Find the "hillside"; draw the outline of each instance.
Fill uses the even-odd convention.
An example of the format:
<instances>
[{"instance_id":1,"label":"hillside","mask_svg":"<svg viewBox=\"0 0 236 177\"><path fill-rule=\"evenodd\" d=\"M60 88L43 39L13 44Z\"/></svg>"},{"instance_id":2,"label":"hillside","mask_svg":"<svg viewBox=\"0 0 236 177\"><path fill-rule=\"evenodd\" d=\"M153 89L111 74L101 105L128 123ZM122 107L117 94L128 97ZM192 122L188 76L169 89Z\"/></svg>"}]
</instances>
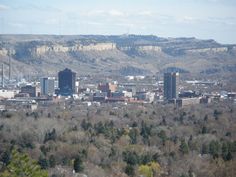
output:
<instances>
[{"instance_id":1,"label":"hillside","mask_svg":"<svg viewBox=\"0 0 236 177\"><path fill-rule=\"evenodd\" d=\"M79 74L95 74L99 73L106 74L120 74L124 75L135 74L153 74L157 72L161 72L169 68L192 73L204 73L208 74L221 73L236 72L236 45L226 45L220 44L213 40L201 40L194 38L162 38L154 36L123 35L119 36L101 36L97 35L77 36L34 35L0 35L0 64L8 65L9 61L9 57L11 57L13 76L34 75L38 76L47 75L54 75L60 70L66 67L72 68ZM5 72L8 72L6 67Z\"/></svg>"}]
</instances>

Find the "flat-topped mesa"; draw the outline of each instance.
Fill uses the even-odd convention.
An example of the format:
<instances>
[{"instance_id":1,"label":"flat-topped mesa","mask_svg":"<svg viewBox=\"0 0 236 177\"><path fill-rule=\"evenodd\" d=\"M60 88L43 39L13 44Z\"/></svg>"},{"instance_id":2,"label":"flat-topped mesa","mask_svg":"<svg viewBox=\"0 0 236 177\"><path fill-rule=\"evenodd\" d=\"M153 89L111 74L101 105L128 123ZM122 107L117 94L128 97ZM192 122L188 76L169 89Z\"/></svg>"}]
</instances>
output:
<instances>
[{"instance_id":1,"label":"flat-topped mesa","mask_svg":"<svg viewBox=\"0 0 236 177\"><path fill-rule=\"evenodd\" d=\"M187 50L184 52L189 53L204 53L211 52L215 53L228 52L228 48L226 47L220 47L216 48L210 48L196 49Z\"/></svg>"},{"instance_id":2,"label":"flat-topped mesa","mask_svg":"<svg viewBox=\"0 0 236 177\"><path fill-rule=\"evenodd\" d=\"M48 45L38 46L31 49L31 51L33 54L34 55L42 55L46 53L53 52L57 53L60 52L64 53L69 52L75 52L79 51L83 52L90 51L100 51L115 50L116 48L116 44L114 43L95 43L97 44L92 44L86 45L76 44L72 46L54 45Z\"/></svg>"}]
</instances>

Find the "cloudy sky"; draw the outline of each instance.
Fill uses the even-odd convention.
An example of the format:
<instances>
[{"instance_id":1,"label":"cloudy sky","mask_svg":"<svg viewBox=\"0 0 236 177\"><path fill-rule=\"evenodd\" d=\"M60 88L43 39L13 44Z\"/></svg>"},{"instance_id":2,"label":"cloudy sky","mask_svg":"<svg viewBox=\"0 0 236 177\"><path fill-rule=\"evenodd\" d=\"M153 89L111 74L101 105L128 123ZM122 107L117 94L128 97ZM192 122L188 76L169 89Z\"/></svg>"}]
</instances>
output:
<instances>
[{"instance_id":1,"label":"cloudy sky","mask_svg":"<svg viewBox=\"0 0 236 177\"><path fill-rule=\"evenodd\" d=\"M73 34L151 34L163 37L196 37L202 39L214 39L219 42L224 43L236 43L236 0L34 0L0 0L0 33L9 34Z\"/></svg>"}]
</instances>

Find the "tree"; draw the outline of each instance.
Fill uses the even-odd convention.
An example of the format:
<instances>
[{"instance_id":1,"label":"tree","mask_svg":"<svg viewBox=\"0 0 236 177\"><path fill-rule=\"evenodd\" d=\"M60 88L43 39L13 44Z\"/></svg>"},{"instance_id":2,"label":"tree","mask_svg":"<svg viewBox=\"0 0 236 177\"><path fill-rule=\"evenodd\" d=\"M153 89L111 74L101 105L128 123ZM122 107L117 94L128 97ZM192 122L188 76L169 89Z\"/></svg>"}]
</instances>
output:
<instances>
[{"instance_id":1,"label":"tree","mask_svg":"<svg viewBox=\"0 0 236 177\"><path fill-rule=\"evenodd\" d=\"M215 120L218 120L219 119L219 115L223 114L222 113L222 112L215 109L213 113L213 115L215 118Z\"/></svg>"},{"instance_id":2,"label":"tree","mask_svg":"<svg viewBox=\"0 0 236 177\"><path fill-rule=\"evenodd\" d=\"M146 164L147 164L152 161L152 157L150 153L146 153L148 154L143 154L140 159L141 162L139 163Z\"/></svg>"},{"instance_id":3,"label":"tree","mask_svg":"<svg viewBox=\"0 0 236 177\"><path fill-rule=\"evenodd\" d=\"M104 134L105 132L105 128L104 124L100 121L98 123L94 125L94 129L96 130L97 134Z\"/></svg>"},{"instance_id":4,"label":"tree","mask_svg":"<svg viewBox=\"0 0 236 177\"><path fill-rule=\"evenodd\" d=\"M20 153L15 149L13 149L11 155L12 153L10 162L7 166L7 167L3 173L0 173L0 176L3 177L27 177L25 176L34 177L48 177L48 175L47 171L41 169L37 162L31 159L30 158L27 154L21 153Z\"/></svg>"},{"instance_id":5,"label":"tree","mask_svg":"<svg viewBox=\"0 0 236 177\"><path fill-rule=\"evenodd\" d=\"M145 144L149 144L150 142L149 141L149 137L151 133L152 127L153 126L148 126L143 120L141 123L141 129L140 134L143 138L144 145Z\"/></svg>"},{"instance_id":6,"label":"tree","mask_svg":"<svg viewBox=\"0 0 236 177\"><path fill-rule=\"evenodd\" d=\"M140 165L138 169L139 174L145 177L148 177L159 176L161 172L161 168L159 164L160 163L155 162L151 162L145 165Z\"/></svg>"},{"instance_id":7,"label":"tree","mask_svg":"<svg viewBox=\"0 0 236 177\"><path fill-rule=\"evenodd\" d=\"M221 151L222 153L222 157L225 161L227 159L228 151L229 153L227 143L224 142L222 145Z\"/></svg>"},{"instance_id":8,"label":"tree","mask_svg":"<svg viewBox=\"0 0 236 177\"><path fill-rule=\"evenodd\" d=\"M49 166L49 164L46 158L45 158L41 155L39 158L38 163L41 167L43 169L47 169Z\"/></svg>"},{"instance_id":9,"label":"tree","mask_svg":"<svg viewBox=\"0 0 236 177\"><path fill-rule=\"evenodd\" d=\"M129 176L134 176L135 174L135 170L133 165L128 164L125 169L125 173Z\"/></svg>"},{"instance_id":10,"label":"tree","mask_svg":"<svg viewBox=\"0 0 236 177\"><path fill-rule=\"evenodd\" d=\"M86 131L87 130L91 127L92 127L91 123L87 122L84 118L81 123L81 127Z\"/></svg>"},{"instance_id":11,"label":"tree","mask_svg":"<svg viewBox=\"0 0 236 177\"><path fill-rule=\"evenodd\" d=\"M53 130L49 132L48 131L45 135L44 142L45 143L50 140L51 140L55 141L57 136L55 128L53 128Z\"/></svg>"},{"instance_id":12,"label":"tree","mask_svg":"<svg viewBox=\"0 0 236 177\"><path fill-rule=\"evenodd\" d=\"M83 163L81 156L77 156L74 161L74 169L76 173L82 172L84 168Z\"/></svg>"},{"instance_id":13,"label":"tree","mask_svg":"<svg viewBox=\"0 0 236 177\"><path fill-rule=\"evenodd\" d=\"M209 147L209 152L213 157L214 158L218 158L219 157L220 145L218 141L214 141L214 140L210 142Z\"/></svg>"},{"instance_id":14,"label":"tree","mask_svg":"<svg viewBox=\"0 0 236 177\"><path fill-rule=\"evenodd\" d=\"M206 126L203 126L202 129L202 134L206 134L207 133L207 129Z\"/></svg>"},{"instance_id":15,"label":"tree","mask_svg":"<svg viewBox=\"0 0 236 177\"><path fill-rule=\"evenodd\" d=\"M139 174L140 174L145 177L153 177L153 172L150 166L146 165L143 165L139 166L138 170Z\"/></svg>"},{"instance_id":16,"label":"tree","mask_svg":"<svg viewBox=\"0 0 236 177\"><path fill-rule=\"evenodd\" d=\"M10 157L11 159L10 155L11 155L10 151L5 151L2 156L1 159L2 162L6 165L8 165L10 161Z\"/></svg>"},{"instance_id":17,"label":"tree","mask_svg":"<svg viewBox=\"0 0 236 177\"><path fill-rule=\"evenodd\" d=\"M129 132L130 142L132 144L136 144L137 143L137 139L138 133L137 129L133 129L135 128L131 129Z\"/></svg>"},{"instance_id":18,"label":"tree","mask_svg":"<svg viewBox=\"0 0 236 177\"><path fill-rule=\"evenodd\" d=\"M201 152L202 156L204 154L208 154L209 150L209 146L207 144L203 144L202 147Z\"/></svg>"},{"instance_id":19,"label":"tree","mask_svg":"<svg viewBox=\"0 0 236 177\"><path fill-rule=\"evenodd\" d=\"M135 152L125 151L127 152L123 152L123 158L126 163L131 165L135 165L139 163L139 157L137 153Z\"/></svg>"},{"instance_id":20,"label":"tree","mask_svg":"<svg viewBox=\"0 0 236 177\"><path fill-rule=\"evenodd\" d=\"M49 158L48 162L49 160L49 165L52 169L53 168L56 166L56 160L54 156L55 155L50 155Z\"/></svg>"},{"instance_id":21,"label":"tree","mask_svg":"<svg viewBox=\"0 0 236 177\"><path fill-rule=\"evenodd\" d=\"M164 130L161 130L158 134L159 137L161 138L163 146L164 146L167 139L167 138L166 134Z\"/></svg>"},{"instance_id":22,"label":"tree","mask_svg":"<svg viewBox=\"0 0 236 177\"><path fill-rule=\"evenodd\" d=\"M150 166L153 172L153 175L156 176L160 174L161 174L161 167L159 163L157 162L150 162L148 165Z\"/></svg>"},{"instance_id":23,"label":"tree","mask_svg":"<svg viewBox=\"0 0 236 177\"><path fill-rule=\"evenodd\" d=\"M186 140L181 140L181 144L179 149L182 154L188 154L189 150L189 148L186 142L184 141Z\"/></svg>"},{"instance_id":24,"label":"tree","mask_svg":"<svg viewBox=\"0 0 236 177\"><path fill-rule=\"evenodd\" d=\"M48 113L47 117L50 118L51 118L51 113Z\"/></svg>"}]
</instances>

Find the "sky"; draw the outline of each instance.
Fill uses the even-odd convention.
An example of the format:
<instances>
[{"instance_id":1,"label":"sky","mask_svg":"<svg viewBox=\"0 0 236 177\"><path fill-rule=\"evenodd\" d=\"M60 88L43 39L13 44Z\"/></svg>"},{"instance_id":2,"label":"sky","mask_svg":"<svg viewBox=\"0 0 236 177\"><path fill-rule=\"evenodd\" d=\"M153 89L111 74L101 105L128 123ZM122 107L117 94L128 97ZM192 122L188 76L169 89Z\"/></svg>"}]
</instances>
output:
<instances>
[{"instance_id":1,"label":"sky","mask_svg":"<svg viewBox=\"0 0 236 177\"><path fill-rule=\"evenodd\" d=\"M156 35L160 37L195 37L201 39L213 39L220 43L231 44L236 44L236 0L34 0L0 0L0 34L51 34L64 35L91 34L114 35L129 34Z\"/></svg>"}]
</instances>

